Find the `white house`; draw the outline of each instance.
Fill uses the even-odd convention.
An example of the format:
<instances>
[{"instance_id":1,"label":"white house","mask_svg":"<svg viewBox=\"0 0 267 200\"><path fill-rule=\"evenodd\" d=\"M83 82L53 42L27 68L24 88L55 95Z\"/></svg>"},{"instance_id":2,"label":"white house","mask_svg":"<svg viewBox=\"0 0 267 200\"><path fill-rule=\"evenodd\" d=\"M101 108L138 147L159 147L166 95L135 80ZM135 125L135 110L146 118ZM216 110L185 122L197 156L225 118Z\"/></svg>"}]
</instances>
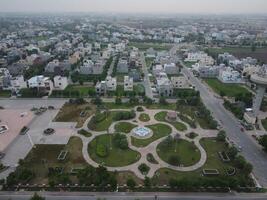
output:
<instances>
[{"instance_id":1,"label":"white house","mask_svg":"<svg viewBox=\"0 0 267 200\"><path fill-rule=\"evenodd\" d=\"M201 65L213 65L214 63L214 59L207 54L201 51L202 52L188 53L187 59L186 57L185 61L188 62L200 62Z\"/></svg>"},{"instance_id":2,"label":"white house","mask_svg":"<svg viewBox=\"0 0 267 200\"><path fill-rule=\"evenodd\" d=\"M54 89L57 90L63 90L67 87L69 83L68 82L68 78L66 77L59 76L55 76L54 79Z\"/></svg>"},{"instance_id":3,"label":"white house","mask_svg":"<svg viewBox=\"0 0 267 200\"><path fill-rule=\"evenodd\" d=\"M132 78L128 76L124 76L124 91L133 91L133 78Z\"/></svg>"},{"instance_id":4,"label":"white house","mask_svg":"<svg viewBox=\"0 0 267 200\"><path fill-rule=\"evenodd\" d=\"M96 94L101 95L105 95L107 90L107 88L106 81L100 81L102 82L98 82L95 87Z\"/></svg>"},{"instance_id":5,"label":"white house","mask_svg":"<svg viewBox=\"0 0 267 200\"><path fill-rule=\"evenodd\" d=\"M179 73L178 72L178 68L175 63L171 63L169 64L165 64L164 66L164 70L166 74L170 74L171 75Z\"/></svg>"},{"instance_id":6,"label":"white house","mask_svg":"<svg viewBox=\"0 0 267 200\"><path fill-rule=\"evenodd\" d=\"M163 66L159 64L158 64L154 66L153 65L152 73L153 71L153 75L155 75L155 76L164 71Z\"/></svg>"},{"instance_id":7,"label":"white house","mask_svg":"<svg viewBox=\"0 0 267 200\"><path fill-rule=\"evenodd\" d=\"M238 71L234 70L230 67L225 68L221 69L220 68L218 79L225 83L238 83L242 82L241 75Z\"/></svg>"},{"instance_id":8,"label":"white house","mask_svg":"<svg viewBox=\"0 0 267 200\"><path fill-rule=\"evenodd\" d=\"M110 76L108 76L105 81L98 82L95 87L96 91L97 94L100 95L105 95L107 91L116 91L117 87L117 82L116 78L114 78Z\"/></svg>"},{"instance_id":9,"label":"white house","mask_svg":"<svg viewBox=\"0 0 267 200\"><path fill-rule=\"evenodd\" d=\"M159 94L161 96L169 97L173 95L173 86L166 73L160 73L157 77L156 81L157 83L156 87Z\"/></svg>"},{"instance_id":10,"label":"white house","mask_svg":"<svg viewBox=\"0 0 267 200\"><path fill-rule=\"evenodd\" d=\"M116 78L114 78L110 76L109 75L106 79L106 85L107 91L116 91L117 87L117 82Z\"/></svg>"},{"instance_id":11,"label":"white house","mask_svg":"<svg viewBox=\"0 0 267 200\"><path fill-rule=\"evenodd\" d=\"M30 88L36 88L45 90L49 92L52 90L53 86L52 82L49 77L45 77L42 75L38 75L40 76L35 76L30 79L27 81L29 89Z\"/></svg>"},{"instance_id":12,"label":"white house","mask_svg":"<svg viewBox=\"0 0 267 200\"><path fill-rule=\"evenodd\" d=\"M27 82L25 81L23 76L22 75L20 76L14 77L10 79L11 89L18 90L25 88L27 88Z\"/></svg>"}]
</instances>

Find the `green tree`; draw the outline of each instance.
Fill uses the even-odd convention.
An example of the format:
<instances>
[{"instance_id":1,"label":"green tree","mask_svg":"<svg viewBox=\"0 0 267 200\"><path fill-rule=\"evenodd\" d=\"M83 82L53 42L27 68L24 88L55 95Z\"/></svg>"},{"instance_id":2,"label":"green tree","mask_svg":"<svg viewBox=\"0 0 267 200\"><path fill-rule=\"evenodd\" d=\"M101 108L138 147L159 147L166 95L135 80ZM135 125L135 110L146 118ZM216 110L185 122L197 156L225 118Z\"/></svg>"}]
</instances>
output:
<instances>
[{"instance_id":1,"label":"green tree","mask_svg":"<svg viewBox=\"0 0 267 200\"><path fill-rule=\"evenodd\" d=\"M121 105L122 103L121 97L116 97L115 102L116 105Z\"/></svg>"},{"instance_id":2,"label":"green tree","mask_svg":"<svg viewBox=\"0 0 267 200\"><path fill-rule=\"evenodd\" d=\"M136 184L136 182L131 178L130 177L127 181L127 186L132 190L135 188Z\"/></svg>"},{"instance_id":3,"label":"green tree","mask_svg":"<svg viewBox=\"0 0 267 200\"><path fill-rule=\"evenodd\" d=\"M264 151L267 151L267 135L263 135L259 140L259 144L263 146Z\"/></svg>"},{"instance_id":4,"label":"green tree","mask_svg":"<svg viewBox=\"0 0 267 200\"><path fill-rule=\"evenodd\" d=\"M228 151L228 154L231 159L233 159L237 156L238 152L237 148L235 146L231 146Z\"/></svg>"},{"instance_id":5,"label":"green tree","mask_svg":"<svg viewBox=\"0 0 267 200\"><path fill-rule=\"evenodd\" d=\"M144 186L148 188L152 187L151 186L151 181L149 177L145 177L144 182Z\"/></svg>"},{"instance_id":6,"label":"green tree","mask_svg":"<svg viewBox=\"0 0 267 200\"><path fill-rule=\"evenodd\" d=\"M33 198L32 196L30 200L45 200L45 198L40 196L36 193L34 193Z\"/></svg>"},{"instance_id":7,"label":"green tree","mask_svg":"<svg viewBox=\"0 0 267 200\"><path fill-rule=\"evenodd\" d=\"M160 97L159 102L159 104L163 105L167 105L168 104L165 97Z\"/></svg>"},{"instance_id":8,"label":"green tree","mask_svg":"<svg viewBox=\"0 0 267 200\"><path fill-rule=\"evenodd\" d=\"M216 140L218 141L225 142L226 138L226 134L225 131L220 131L217 135Z\"/></svg>"}]
</instances>

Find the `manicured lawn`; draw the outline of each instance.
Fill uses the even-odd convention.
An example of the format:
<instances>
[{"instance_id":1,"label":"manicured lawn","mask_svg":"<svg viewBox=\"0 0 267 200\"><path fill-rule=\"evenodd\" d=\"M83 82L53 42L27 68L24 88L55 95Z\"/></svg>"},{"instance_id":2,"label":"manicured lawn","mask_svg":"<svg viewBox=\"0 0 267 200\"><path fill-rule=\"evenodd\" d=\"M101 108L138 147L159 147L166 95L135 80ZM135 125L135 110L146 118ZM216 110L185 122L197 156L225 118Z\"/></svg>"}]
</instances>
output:
<instances>
[{"instance_id":1,"label":"manicured lawn","mask_svg":"<svg viewBox=\"0 0 267 200\"><path fill-rule=\"evenodd\" d=\"M207 161L204 166L203 168L210 169L215 169L219 170L220 173L224 174L224 169L231 166L231 163L226 163L222 162L218 155L218 152L221 151L226 151L228 148L225 144L224 142L219 142L214 138L204 138L200 140L200 143L207 153Z\"/></svg>"},{"instance_id":2,"label":"manicured lawn","mask_svg":"<svg viewBox=\"0 0 267 200\"><path fill-rule=\"evenodd\" d=\"M77 122L77 128L78 128L82 127L85 121L93 114L94 114L96 109L95 107L96 106L89 103L79 104L75 104L65 103L58 113L54 120L56 122ZM84 117L80 115L83 110L85 113Z\"/></svg>"},{"instance_id":3,"label":"manicured lawn","mask_svg":"<svg viewBox=\"0 0 267 200\"><path fill-rule=\"evenodd\" d=\"M53 91L50 97L71 97L75 98L80 97L88 97L90 93L91 94L94 94L95 92L95 88L93 86L83 85L70 85L63 91Z\"/></svg>"},{"instance_id":4,"label":"manicured lawn","mask_svg":"<svg viewBox=\"0 0 267 200\"><path fill-rule=\"evenodd\" d=\"M87 127L91 130L100 132L101 131L105 131L111 126L112 122L116 121L120 121L122 119L116 119L117 114L130 114L130 111L125 111L121 112L117 111L112 111L114 112L110 112L106 113L107 112L98 113L94 116L91 119L87 125Z\"/></svg>"},{"instance_id":5,"label":"manicured lawn","mask_svg":"<svg viewBox=\"0 0 267 200\"><path fill-rule=\"evenodd\" d=\"M164 161L170 164L170 158L174 156L178 158L180 165L185 166L191 166L198 162L200 158L200 152L197 147L193 144L185 140L181 139L180 138L177 142L173 141L168 145L166 146L162 141L157 147L157 152L160 158Z\"/></svg>"},{"instance_id":6,"label":"manicured lawn","mask_svg":"<svg viewBox=\"0 0 267 200\"><path fill-rule=\"evenodd\" d=\"M86 137L91 137L92 135L93 134L83 129L82 129L78 131L78 134L82 135Z\"/></svg>"},{"instance_id":7,"label":"manicured lawn","mask_svg":"<svg viewBox=\"0 0 267 200\"><path fill-rule=\"evenodd\" d=\"M139 117L139 120L143 122L147 122L151 120L150 119L149 115L145 113L141 113Z\"/></svg>"},{"instance_id":8,"label":"manicured lawn","mask_svg":"<svg viewBox=\"0 0 267 200\"><path fill-rule=\"evenodd\" d=\"M105 134L107 135L102 135L97 137L92 141L88 144L88 151L91 158L95 161L100 164L104 164L106 166L115 167L126 166L136 162L140 159L140 154L137 152L130 149L122 150L118 148L113 144L112 139L113 135L109 135ZM106 147L108 152L107 157L99 157L96 153L96 151L97 145L101 145L100 144L105 146ZM111 147L110 145L112 145L112 149Z\"/></svg>"},{"instance_id":9,"label":"manicured lawn","mask_svg":"<svg viewBox=\"0 0 267 200\"><path fill-rule=\"evenodd\" d=\"M145 126L149 128L153 131L153 136L147 139L138 139L133 137L131 138L132 142L133 145L137 147L144 147L148 145L154 141L155 141L160 138L164 137L170 134L171 134L171 127L167 126L169 125L162 124L158 123L160 124L149 125L151 126Z\"/></svg>"},{"instance_id":10,"label":"manicured lawn","mask_svg":"<svg viewBox=\"0 0 267 200\"><path fill-rule=\"evenodd\" d=\"M263 126L266 131L267 131L267 118L265 119L264 119L261 121Z\"/></svg>"},{"instance_id":11,"label":"manicured lawn","mask_svg":"<svg viewBox=\"0 0 267 200\"><path fill-rule=\"evenodd\" d=\"M173 122L167 121L166 118L167 112L165 111L164 111L157 113L154 117L157 121L161 121L169 123L175 127L178 131L183 131L187 130L187 129L186 125L182 123L177 121Z\"/></svg>"},{"instance_id":12,"label":"manicured lawn","mask_svg":"<svg viewBox=\"0 0 267 200\"><path fill-rule=\"evenodd\" d=\"M167 113L166 111L163 111L158 113L153 117L158 121L165 121L165 120Z\"/></svg>"},{"instance_id":13,"label":"manicured lawn","mask_svg":"<svg viewBox=\"0 0 267 200\"><path fill-rule=\"evenodd\" d=\"M88 123L88 127L90 130L97 131L105 131L109 128L113 121L113 117L115 113L116 112L111 112L106 116L105 116L103 120L95 124L94 123L94 127L93 125L92 127L90 122Z\"/></svg>"},{"instance_id":14,"label":"manicured lawn","mask_svg":"<svg viewBox=\"0 0 267 200\"><path fill-rule=\"evenodd\" d=\"M0 97L2 97L6 98L11 96L11 91L7 90L0 90Z\"/></svg>"},{"instance_id":15,"label":"manicured lawn","mask_svg":"<svg viewBox=\"0 0 267 200\"><path fill-rule=\"evenodd\" d=\"M205 79L205 81L215 92L219 94L223 93L227 96L230 97L234 97L239 94L242 93L242 94L247 93L249 93L249 91L245 88L238 84L227 84L223 83L216 79Z\"/></svg>"},{"instance_id":16,"label":"manicured lawn","mask_svg":"<svg viewBox=\"0 0 267 200\"><path fill-rule=\"evenodd\" d=\"M186 179L191 180L189 179L195 180L201 178L209 180L211 180L218 177L211 177L203 176L202 174L202 170L205 169L217 169L220 173L219 177L224 179L228 177L226 176L225 175L225 169L229 168L229 167L233 166L233 162L227 163L222 162L218 155L219 150L220 151L227 151L227 147L223 142L219 142L214 138L205 138L200 141L200 142L204 149L206 150L207 154L207 160L203 167L200 168L194 171L188 172L181 172L163 168L157 171L152 180L153 183L162 185L164 184L168 184L170 179L178 179L176 180ZM242 174L237 171L237 174L232 177L233 178L241 179L247 178Z\"/></svg>"},{"instance_id":17,"label":"manicured lawn","mask_svg":"<svg viewBox=\"0 0 267 200\"><path fill-rule=\"evenodd\" d=\"M49 168L62 167L64 168L64 173L70 173L72 168L84 168L88 165L84 159L82 153L82 142L80 138L76 137L71 137L67 145L36 145L36 148L33 148L26 157L24 161L23 167L32 170L36 174L35 178L30 182L39 184L48 183L48 176L47 178ZM57 158L61 151L62 150L67 150L68 152L67 156L65 161L58 161Z\"/></svg>"},{"instance_id":18,"label":"manicured lawn","mask_svg":"<svg viewBox=\"0 0 267 200\"><path fill-rule=\"evenodd\" d=\"M130 133L132 129L136 127L136 125L126 122L120 122L116 124L115 127L115 131L119 133Z\"/></svg>"}]
</instances>

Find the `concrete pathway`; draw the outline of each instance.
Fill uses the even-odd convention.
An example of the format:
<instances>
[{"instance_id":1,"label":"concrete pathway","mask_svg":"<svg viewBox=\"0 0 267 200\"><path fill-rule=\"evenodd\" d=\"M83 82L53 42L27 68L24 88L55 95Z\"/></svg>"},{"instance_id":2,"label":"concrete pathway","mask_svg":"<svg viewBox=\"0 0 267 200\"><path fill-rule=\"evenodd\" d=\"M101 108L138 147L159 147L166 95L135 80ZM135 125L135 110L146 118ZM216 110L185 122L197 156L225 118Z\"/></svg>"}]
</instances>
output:
<instances>
[{"instance_id":1,"label":"concrete pathway","mask_svg":"<svg viewBox=\"0 0 267 200\"><path fill-rule=\"evenodd\" d=\"M133 135L133 133L126 134L129 145L129 148L140 153L141 157L137 162L127 166L119 167L110 167L106 166L109 171L131 171L135 173L138 178L144 179L146 176L150 178L154 176L155 172L161 168L168 168L173 170L186 172L191 171L198 169L204 165L207 159L207 155L204 149L199 142L201 138L212 137L216 137L218 130L203 130L198 124L197 128L193 129L186 123L179 119L177 121L184 123L188 129L185 131L179 131L172 125L166 122L160 122L154 119L155 114L163 111L167 111L169 110L157 109L153 110L144 108L143 106L144 112L136 112L136 118L129 120L125 120L112 123L108 131L111 135L115 133L115 124L122 122L128 122L138 126L145 126L157 124L159 123L168 125L172 129L171 136L175 136L179 132L181 139L191 142L193 142L198 149L200 153L200 160L192 166L173 166L165 162L160 159L157 153L157 148L158 144L162 142L167 136L154 141L148 145L144 147L139 148L135 146L131 143L131 138ZM98 136L102 135L107 134L107 131L98 132L94 131L88 129L87 124L91 120L92 116L87 119L82 128L92 133L92 137L88 138L78 134L74 135L81 138L83 143L83 147L82 152L85 159L87 163L95 167L99 166L100 164L91 159L88 153L88 145L92 140ZM150 169L147 175L142 174L137 167L144 162ZM146 122L139 121L139 117L141 113L147 113L150 117L150 121ZM147 161L147 156L150 152L158 163L159 164L153 164ZM185 135L191 132L199 134L196 138L190 139ZM115 109L110 111L129 111L132 109Z\"/></svg>"}]
</instances>

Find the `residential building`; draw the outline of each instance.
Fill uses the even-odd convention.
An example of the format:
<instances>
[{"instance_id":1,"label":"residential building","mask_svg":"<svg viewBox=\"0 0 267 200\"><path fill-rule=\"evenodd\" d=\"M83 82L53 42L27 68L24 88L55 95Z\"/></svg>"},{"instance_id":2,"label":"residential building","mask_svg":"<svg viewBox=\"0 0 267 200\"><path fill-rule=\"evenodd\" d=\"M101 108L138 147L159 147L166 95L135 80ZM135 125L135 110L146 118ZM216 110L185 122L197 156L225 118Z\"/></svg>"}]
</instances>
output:
<instances>
[{"instance_id":1,"label":"residential building","mask_svg":"<svg viewBox=\"0 0 267 200\"><path fill-rule=\"evenodd\" d=\"M49 77L45 77L42 75L38 75L40 76L35 76L28 80L27 83L29 88L37 88L39 90L43 90L49 92L51 92L53 88L53 84Z\"/></svg>"},{"instance_id":2,"label":"residential building","mask_svg":"<svg viewBox=\"0 0 267 200\"><path fill-rule=\"evenodd\" d=\"M154 76L156 76L160 73L164 72L163 66L159 64L157 64L152 67L152 72Z\"/></svg>"},{"instance_id":3,"label":"residential building","mask_svg":"<svg viewBox=\"0 0 267 200\"><path fill-rule=\"evenodd\" d=\"M169 64L165 64L164 67L164 72L167 74L172 75L180 73L179 72L178 68L175 63L171 63Z\"/></svg>"},{"instance_id":4,"label":"residential building","mask_svg":"<svg viewBox=\"0 0 267 200\"><path fill-rule=\"evenodd\" d=\"M53 80L54 80L54 90L63 90L67 87L69 83L68 82L68 78L66 77L59 76L55 76Z\"/></svg>"},{"instance_id":5,"label":"residential building","mask_svg":"<svg viewBox=\"0 0 267 200\"><path fill-rule=\"evenodd\" d=\"M162 72L164 73L159 73L156 79L156 84L157 82L156 87L158 92L160 96L169 97L171 97L173 94L173 86L166 73Z\"/></svg>"},{"instance_id":6,"label":"residential building","mask_svg":"<svg viewBox=\"0 0 267 200\"><path fill-rule=\"evenodd\" d=\"M171 82L173 86L173 88L178 89L185 89L190 88L193 86L190 83L190 82L187 77L183 76L178 76L176 77L171 77Z\"/></svg>"},{"instance_id":7,"label":"residential building","mask_svg":"<svg viewBox=\"0 0 267 200\"><path fill-rule=\"evenodd\" d=\"M226 83L241 83L242 81L241 75L238 71L234 70L230 67L228 67L220 69L218 79L223 82Z\"/></svg>"},{"instance_id":8,"label":"residential building","mask_svg":"<svg viewBox=\"0 0 267 200\"><path fill-rule=\"evenodd\" d=\"M58 68L60 63L58 59L56 59L52 61L47 64L45 68L45 72L52 73L56 72L55 71L55 69L57 66Z\"/></svg>"},{"instance_id":9,"label":"residential building","mask_svg":"<svg viewBox=\"0 0 267 200\"><path fill-rule=\"evenodd\" d=\"M69 59L70 64L73 65L77 63L80 59L80 55L79 52L76 52L70 56Z\"/></svg>"},{"instance_id":10,"label":"residential building","mask_svg":"<svg viewBox=\"0 0 267 200\"><path fill-rule=\"evenodd\" d=\"M24 88L27 88L27 82L25 81L23 76L21 75L22 76L12 77L10 80L10 85L11 85L10 89L13 90L17 91Z\"/></svg>"},{"instance_id":11,"label":"residential building","mask_svg":"<svg viewBox=\"0 0 267 200\"><path fill-rule=\"evenodd\" d=\"M133 91L133 78L132 78L128 76L124 76L124 91Z\"/></svg>"},{"instance_id":12,"label":"residential building","mask_svg":"<svg viewBox=\"0 0 267 200\"><path fill-rule=\"evenodd\" d=\"M195 52L193 53L188 53L188 55L186 59L184 60L187 62L198 62L202 65L213 65L214 63L214 59L207 54L203 52Z\"/></svg>"},{"instance_id":13,"label":"residential building","mask_svg":"<svg viewBox=\"0 0 267 200\"><path fill-rule=\"evenodd\" d=\"M126 58L120 58L117 66L117 72L120 73L125 74L123 73L127 74L129 70L129 67L128 62Z\"/></svg>"},{"instance_id":14,"label":"residential building","mask_svg":"<svg viewBox=\"0 0 267 200\"><path fill-rule=\"evenodd\" d=\"M104 62L103 60L99 60L96 62L95 63L91 60L85 60L83 64L80 68L80 74L88 75L93 74L91 75L101 74L103 71L104 66Z\"/></svg>"},{"instance_id":15,"label":"residential building","mask_svg":"<svg viewBox=\"0 0 267 200\"><path fill-rule=\"evenodd\" d=\"M10 87L10 82L11 76L8 69L6 68L0 68L0 89L6 89Z\"/></svg>"},{"instance_id":16,"label":"residential building","mask_svg":"<svg viewBox=\"0 0 267 200\"><path fill-rule=\"evenodd\" d=\"M107 91L116 91L117 87L117 79L110 76L107 76L106 81L106 85Z\"/></svg>"},{"instance_id":17,"label":"residential building","mask_svg":"<svg viewBox=\"0 0 267 200\"><path fill-rule=\"evenodd\" d=\"M95 87L96 94L102 96L100 95L105 95L107 91L107 86L106 81L100 81L102 82L97 82L96 86Z\"/></svg>"}]
</instances>

